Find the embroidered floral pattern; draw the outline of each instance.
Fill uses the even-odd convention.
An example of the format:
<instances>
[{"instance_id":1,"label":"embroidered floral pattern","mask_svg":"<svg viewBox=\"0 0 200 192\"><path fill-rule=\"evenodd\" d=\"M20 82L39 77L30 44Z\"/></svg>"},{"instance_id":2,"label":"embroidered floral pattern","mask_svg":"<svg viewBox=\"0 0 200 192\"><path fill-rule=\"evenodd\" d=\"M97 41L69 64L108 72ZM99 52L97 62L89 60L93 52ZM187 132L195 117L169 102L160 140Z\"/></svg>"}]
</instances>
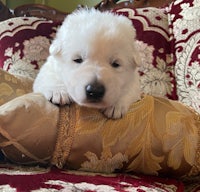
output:
<instances>
[{"instance_id":1,"label":"embroidered floral pattern","mask_svg":"<svg viewBox=\"0 0 200 192\"><path fill-rule=\"evenodd\" d=\"M34 79L37 73L41 66L45 61L49 53L49 47L52 39L55 35L56 30L59 25L58 23L54 23L50 20L48 21L44 19L40 19L35 17L19 17L15 18L9 19L0 24L0 67L9 72L13 74L28 77Z\"/></svg>"},{"instance_id":2,"label":"embroidered floral pattern","mask_svg":"<svg viewBox=\"0 0 200 192\"><path fill-rule=\"evenodd\" d=\"M18 43L15 43L15 47L14 48L10 47L5 50L5 55L8 59L7 58L4 62L4 66L3 68L8 70L11 74L19 75L27 77L34 79L36 75L38 70L35 69L34 61L35 62L36 62L40 69L41 66L45 61L49 53L48 51L50 44L49 39L45 37L39 36L38 36L29 40L25 40L23 43L24 45L24 49L22 50L17 50L15 53L13 49L19 47ZM24 54L24 57L20 56Z\"/></svg>"},{"instance_id":3,"label":"embroidered floral pattern","mask_svg":"<svg viewBox=\"0 0 200 192\"><path fill-rule=\"evenodd\" d=\"M1 165L0 172L0 191L7 191L11 192L20 191L43 192L57 192L61 191L72 192L90 192L88 191L97 192L119 192L148 191L170 192L179 191L183 191L183 184L179 181L172 179L159 178L150 176L142 176L122 174L109 174L111 175L89 173L85 172L77 171L67 171L59 170L54 168L50 169L35 167L24 167L8 165ZM27 182L21 182L24 178Z\"/></svg>"},{"instance_id":4,"label":"embroidered floral pattern","mask_svg":"<svg viewBox=\"0 0 200 192\"><path fill-rule=\"evenodd\" d=\"M24 53L24 57L30 60L31 61L33 61L40 60L45 61L49 54L48 48L49 50L50 43L49 39L45 37L39 36L38 36L28 40L25 40L23 44L24 44L24 48L23 53Z\"/></svg>"},{"instance_id":5,"label":"embroidered floral pattern","mask_svg":"<svg viewBox=\"0 0 200 192\"><path fill-rule=\"evenodd\" d=\"M200 13L200 4L199 0L181 0L173 2L171 6L169 11L169 15L171 26L171 31L174 38L173 40L175 49L176 63L175 72L177 83L177 91L179 100L189 106L190 106L200 113L200 40L199 42L200 36L200 19L199 21Z\"/></svg>"},{"instance_id":6,"label":"embroidered floral pattern","mask_svg":"<svg viewBox=\"0 0 200 192\"><path fill-rule=\"evenodd\" d=\"M3 191L16 192L16 189L7 184L8 185L2 185L0 186L0 190Z\"/></svg>"},{"instance_id":7,"label":"embroidered floral pattern","mask_svg":"<svg viewBox=\"0 0 200 192\"><path fill-rule=\"evenodd\" d=\"M172 62L171 57L171 55L166 55L167 60L163 60L163 59L158 57L158 56L154 59L153 55L154 51L155 51L153 46L147 44L142 41L137 41L137 46L142 59L142 64L140 68L140 77L141 87L144 93L156 96L163 96L170 95L173 90L173 86L172 82L173 78L171 76L171 71L175 71L174 70L173 66L168 65ZM165 51L161 48L158 52L162 53ZM151 63L156 63L156 67Z\"/></svg>"},{"instance_id":8,"label":"embroidered floral pattern","mask_svg":"<svg viewBox=\"0 0 200 192\"><path fill-rule=\"evenodd\" d=\"M118 169L121 169L123 167L123 163L126 162L128 162L128 157L125 155L123 155L120 153L117 154L112 157L108 158L104 158L103 155L99 160L96 154L91 152L88 152L84 155L90 160L85 162L80 166L83 167L79 170L86 170L84 171L93 170L95 172L100 172L109 173L113 172Z\"/></svg>"},{"instance_id":9,"label":"embroidered floral pattern","mask_svg":"<svg viewBox=\"0 0 200 192\"><path fill-rule=\"evenodd\" d=\"M31 61L30 61L25 58L21 58L20 56L21 52L19 49L18 51L14 53L13 50L13 48L7 48L9 49L5 50L5 56L9 57L7 58L9 59L5 60L3 69L7 69L10 73L15 75L19 75L32 78L33 79L35 78L36 74L36 70L34 69L34 65L31 64Z\"/></svg>"},{"instance_id":10,"label":"embroidered floral pattern","mask_svg":"<svg viewBox=\"0 0 200 192\"><path fill-rule=\"evenodd\" d=\"M139 51L142 63L140 69L140 70L144 71L145 69L143 68L148 68L148 67L152 68L152 64L154 57L153 58L154 47L151 45L147 45L149 44L145 43L142 41L137 40L136 42L137 44L138 51Z\"/></svg>"},{"instance_id":11,"label":"embroidered floral pattern","mask_svg":"<svg viewBox=\"0 0 200 192\"><path fill-rule=\"evenodd\" d=\"M142 75L141 76L141 86L144 93L156 96L163 96L170 95L170 94L172 91L173 87L171 83L172 79L172 78L170 75L170 71L174 70L173 69L171 66L167 66L165 61L159 58L157 58L158 64L157 63L157 68L155 68L151 65L144 65L142 71L146 74Z\"/></svg>"},{"instance_id":12,"label":"embroidered floral pattern","mask_svg":"<svg viewBox=\"0 0 200 192\"><path fill-rule=\"evenodd\" d=\"M51 180L45 183L51 185L56 185L61 186L63 187L63 191L70 192L83 191L88 192L86 191L102 192L106 191L113 192L117 192L114 187L107 185L102 185L104 184L97 185L90 183L85 182L75 183L75 184L68 182L64 182L59 180L55 181ZM37 192L36 190L35 192Z\"/></svg>"}]
</instances>

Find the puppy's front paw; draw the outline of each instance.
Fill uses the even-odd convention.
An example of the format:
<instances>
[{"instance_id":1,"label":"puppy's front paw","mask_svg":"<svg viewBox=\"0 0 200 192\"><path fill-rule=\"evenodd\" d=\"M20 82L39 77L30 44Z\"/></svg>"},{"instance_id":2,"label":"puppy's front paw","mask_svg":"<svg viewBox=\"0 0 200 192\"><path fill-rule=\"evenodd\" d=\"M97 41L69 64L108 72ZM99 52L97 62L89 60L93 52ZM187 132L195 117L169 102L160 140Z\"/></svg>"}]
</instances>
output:
<instances>
[{"instance_id":1,"label":"puppy's front paw","mask_svg":"<svg viewBox=\"0 0 200 192\"><path fill-rule=\"evenodd\" d=\"M51 92L48 97L51 102L55 104L63 105L72 103L72 99L67 92L68 91L62 90L55 90Z\"/></svg>"},{"instance_id":2,"label":"puppy's front paw","mask_svg":"<svg viewBox=\"0 0 200 192\"><path fill-rule=\"evenodd\" d=\"M47 90L43 89L44 90L40 91L45 97L45 98L55 104L63 105L72 103L73 102L72 99L65 88L59 89L61 88L56 88L52 89L45 89Z\"/></svg>"},{"instance_id":3,"label":"puppy's front paw","mask_svg":"<svg viewBox=\"0 0 200 192\"><path fill-rule=\"evenodd\" d=\"M105 109L103 112L104 115L109 118L116 119L122 118L127 112L128 111L128 107L120 105L115 105L117 106L112 106Z\"/></svg>"}]
</instances>

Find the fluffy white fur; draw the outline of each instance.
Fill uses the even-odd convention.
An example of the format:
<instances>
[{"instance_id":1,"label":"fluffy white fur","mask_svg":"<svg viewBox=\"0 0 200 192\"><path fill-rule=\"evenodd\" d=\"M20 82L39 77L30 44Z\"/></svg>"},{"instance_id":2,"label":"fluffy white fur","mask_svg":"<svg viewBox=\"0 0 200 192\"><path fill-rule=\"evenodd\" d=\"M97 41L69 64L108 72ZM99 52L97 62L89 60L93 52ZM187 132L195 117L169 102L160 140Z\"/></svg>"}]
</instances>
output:
<instances>
[{"instance_id":1,"label":"fluffy white fur","mask_svg":"<svg viewBox=\"0 0 200 192\"><path fill-rule=\"evenodd\" d=\"M140 62L139 54L135 47L135 31L130 20L126 17L107 12L101 12L94 9L89 10L79 10L68 16L66 18L57 33L55 38L50 47L50 54L46 62L42 67L35 80L33 87L34 92L40 92L49 100L56 104L69 104L73 102L83 106L92 107L101 109L106 116L110 118L121 118L127 111L131 103L140 99L140 88L138 70L138 66Z\"/></svg>"}]
</instances>

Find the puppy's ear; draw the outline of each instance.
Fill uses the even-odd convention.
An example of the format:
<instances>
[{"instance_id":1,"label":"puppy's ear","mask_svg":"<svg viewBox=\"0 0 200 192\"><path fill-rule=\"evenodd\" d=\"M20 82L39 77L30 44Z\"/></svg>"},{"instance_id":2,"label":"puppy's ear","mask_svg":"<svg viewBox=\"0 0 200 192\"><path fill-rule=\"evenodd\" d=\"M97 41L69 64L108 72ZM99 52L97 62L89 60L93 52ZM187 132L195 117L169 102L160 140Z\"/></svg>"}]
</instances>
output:
<instances>
[{"instance_id":1,"label":"puppy's ear","mask_svg":"<svg viewBox=\"0 0 200 192\"><path fill-rule=\"evenodd\" d=\"M61 43L56 40L54 40L50 46L49 51L51 55L56 55L60 54L61 50Z\"/></svg>"},{"instance_id":2,"label":"puppy's ear","mask_svg":"<svg viewBox=\"0 0 200 192\"><path fill-rule=\"evenodd\" d=\"M133 57L134 62L138 68L139 67L142 65L142 61L140 52L136 50L138 49L135 48L134 50Z\"/></svg>"}]
</instances>

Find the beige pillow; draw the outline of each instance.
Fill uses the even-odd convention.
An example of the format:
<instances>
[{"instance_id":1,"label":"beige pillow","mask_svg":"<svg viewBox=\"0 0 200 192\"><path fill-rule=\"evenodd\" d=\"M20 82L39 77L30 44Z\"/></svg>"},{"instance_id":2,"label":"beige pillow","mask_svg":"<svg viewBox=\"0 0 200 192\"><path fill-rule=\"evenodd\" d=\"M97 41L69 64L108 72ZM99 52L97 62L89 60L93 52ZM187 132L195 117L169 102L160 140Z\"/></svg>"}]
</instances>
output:
<instances>
[{"instance_id":1,"label":"beige pillow","mask_svg":"<svg viewBox=\"0 0 200 192\"><path fill-rule=\"evenodd\" d=\"M33 93L29 93L16 98L0 106L0 147L5 156L11 161L17 163L42 164L47 164L50 162L51 156L53 152L56 141L57 132L57 128L56 128L59 115L59 108L47 101L42 95Z\"/></svg>"},{"instance_id":2,"label":"beige pillow","mask_svg":"<svg viewBox=\"0 0 200 192\"><path fill-rule=\"evenodd\" d=\"M62 168L81 170L93 172L100 172L109 173L117 171L132 172L136 172L154 175L166 174L176 176L199 174L200 170L200 145L199 141L200 137L200 116L178 102L156 97L146 96L140 101L132 104L128 113L121 119L116 120L108 119L98 110L83 107L73 104L69 106L59 107L47 101L41 94L29 93L11 100L0 107L0 147L6 157L13 162L30 164L35 163L56 165L57 167Z\"/></svg>"}]
</instances>

